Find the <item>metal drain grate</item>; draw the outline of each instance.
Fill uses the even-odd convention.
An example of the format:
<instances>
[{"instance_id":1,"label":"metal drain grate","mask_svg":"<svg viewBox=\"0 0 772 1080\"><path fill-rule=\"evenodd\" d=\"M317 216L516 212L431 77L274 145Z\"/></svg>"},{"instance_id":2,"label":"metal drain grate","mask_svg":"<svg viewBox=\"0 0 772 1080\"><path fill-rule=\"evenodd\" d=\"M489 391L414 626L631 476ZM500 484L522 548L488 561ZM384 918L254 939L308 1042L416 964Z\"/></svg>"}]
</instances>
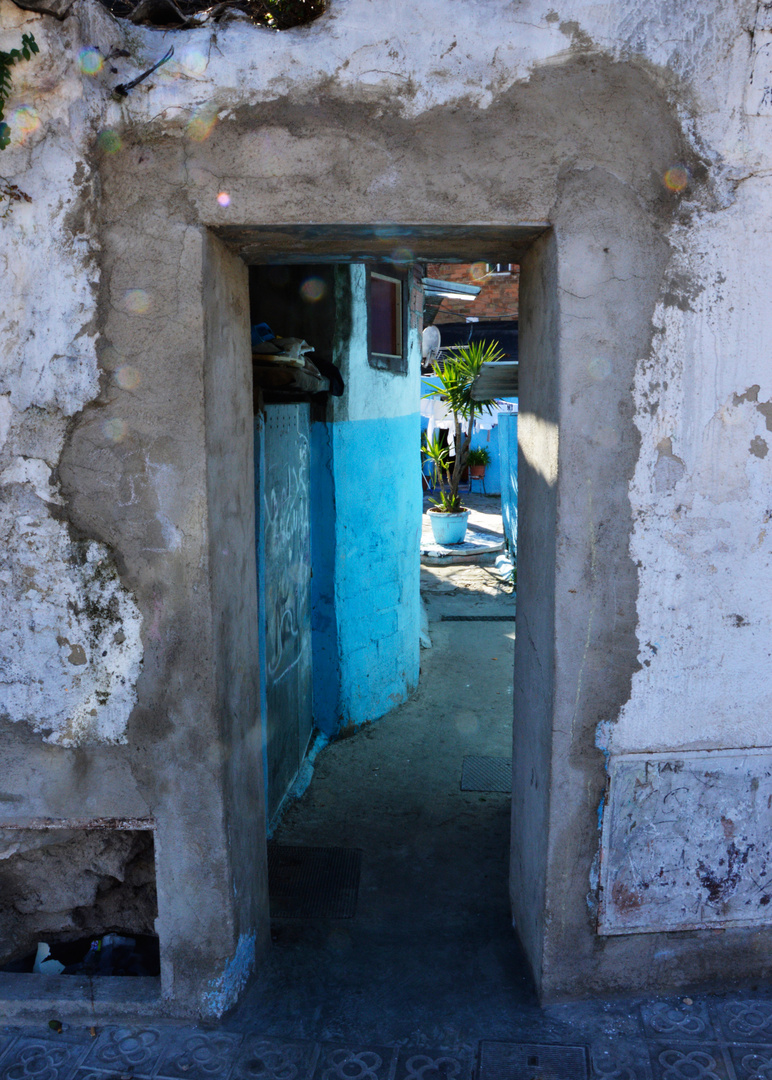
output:
<instances>
[{"instance_id":1,"label":"metal drain grate","mask_svg":"<svg viewBox=\"0 0 772 1080\"><path fill-rule=\"evenodd\" d=\"M356 912L362 855L362 851L357 849L292 846L268 844L269 895L271 916L275 918L300 919L323 918L353 918Z\"/></svg>"},{"instance_id":2,"label":"metal drain grate","mask_svg":"<svg viewBox=\"0 0 772 1080\"><path fill-rule=\"evenodd\" d=\"M487 1041L480 1043L478 1080L587 1080L587 1055L584 1047L570 1046L555 1046Z\"/></svg>"},{"instance_id":3,"label":"metal drain grate","mask_svg":"<svg viewBox=\"0 0 772 1080\"><path fill-rule=\"evenodd\" d=\"M512 761L508 758L500 758L477 756L466 756L463 761L461 783L461 791L496 792L510 793L512 789Z\"/></svg>"},{"instance_id":4,"label":"metal drain grate","mask_svg":"<svg viewBox=\"0 0 772 1080\"><path fill-rule=\"evenodd\" d=\"M510 615L454 615L442 614L441 621L465 621L504 622L514 622L516 618L514 613Z\"/></svg>"}]
</instances>

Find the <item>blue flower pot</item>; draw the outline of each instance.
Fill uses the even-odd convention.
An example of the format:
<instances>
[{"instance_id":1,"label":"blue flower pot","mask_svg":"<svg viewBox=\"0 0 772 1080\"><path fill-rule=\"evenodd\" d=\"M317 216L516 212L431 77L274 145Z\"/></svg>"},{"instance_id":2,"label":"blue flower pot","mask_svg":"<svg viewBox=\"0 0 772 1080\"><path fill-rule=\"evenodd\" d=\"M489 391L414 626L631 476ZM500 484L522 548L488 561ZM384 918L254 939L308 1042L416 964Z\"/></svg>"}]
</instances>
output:
<instances>
[{"instance_id":1,"label":"blue flower pot","mask_svg":"<svg viewBox=\"0 0 772 1080\"><path fill-rule=\"evenodd\" d=\"M463 543L470 511L466 510L458 513L447 513L429 510L428 514L436 544L445 545Z\"/></svg>"}]
</instances>

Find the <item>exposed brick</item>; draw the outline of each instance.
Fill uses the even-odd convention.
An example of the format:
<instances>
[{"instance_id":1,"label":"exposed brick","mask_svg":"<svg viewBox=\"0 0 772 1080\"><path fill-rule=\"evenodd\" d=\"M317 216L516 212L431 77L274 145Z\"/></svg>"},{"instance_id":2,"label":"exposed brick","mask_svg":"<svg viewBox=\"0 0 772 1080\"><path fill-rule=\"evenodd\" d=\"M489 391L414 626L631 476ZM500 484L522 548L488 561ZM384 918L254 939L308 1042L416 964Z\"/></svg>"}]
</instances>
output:
<instances>
[{"instance_id":1,"label":"exposed brick","mask_svg":"<svg viewBox=\"0 0 772 1080\"><path fill-rule=\"evenodd\" d=\"M482 319L518 318L519 282L519 266L513 265L513 274L502 276L487 273L487 264L479 262L471 264L428 264L426 273L428 277L477 285L481 286L481 292L472 302L444 300L435 320L437 324L462 321L470 315Z\"/></svg>"}]
</instances>

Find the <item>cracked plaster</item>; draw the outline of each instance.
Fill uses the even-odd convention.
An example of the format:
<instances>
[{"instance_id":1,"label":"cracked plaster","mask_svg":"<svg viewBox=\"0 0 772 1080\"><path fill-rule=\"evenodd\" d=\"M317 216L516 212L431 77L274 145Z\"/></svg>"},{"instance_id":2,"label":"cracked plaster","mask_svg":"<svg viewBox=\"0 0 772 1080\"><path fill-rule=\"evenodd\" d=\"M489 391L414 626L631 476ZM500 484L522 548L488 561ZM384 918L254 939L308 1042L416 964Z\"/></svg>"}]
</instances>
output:
<instances>
[{"instance_id":1,"label":"cracked plaster","mask_svg":"<svg viewBox=\"0 0 772 1080\"><path fill-rule=\"evenodd\" d=\"M195 209L208 226L238 221L240 185L247 191L255 162L261 163L267 204L292 170L345 190L347 175L340 160L330 178L325 172L325 119L341 104L362 106L365 119L420 118L432 110L493 109L509 90L583 55L633 63L664 91L707 175L685 192L667 235L672 259L653 320L652 348L638 358L633 401L641 448L630 490L633 531L630 550L638 571L637 624L640 669L633 676L629 700L606 727L610 753L768 745L770 614L770 456L751 452L769 429L769 343L772 326L768 300L772 151L765 87L772 74L772 54L755 0L686 10L665 0L628 0L612 5L569 0L553 13L534 1L383 3L337 0L317 23L280 34L242 24L169 34L114 22L94 0L77 0L64 23L34 16L0 0L0 48L15 44L22 30L34 30L42 54L16 70L8 117L29 104L32 123L0 158L3 173L29 193L33 203L16 206L0 233L0 276L10 290L0 325L0 433L5 432L0 468L7 500L0 525L13 571L6 578L2 617L12 669L12 719L28 719L49 741L123 739L142 654L139 609L117 577L109 548L94 541L74 544L64 522L69 508L55 484L69 422L90 404L93 423L109 389L110 403L134 390L110 382L96 358L111 372L110 341L97 341L100 238L94 216L100 200L100 168L122 143L153 158L155 140L170 136L184 141L184 163L164 180L185 215L196 216L186 200L213 197ZM307 110L306 129L275 126L246 142L239 174L224 177L205 149L213 127L240 118L259 127L261 112L278 103ZM369 193L375 218L400 189L401 151L369 143L365 127L350 134L349 158L367 148L377 162ZM164 550L179 542L178 480L165 467L147 469ZM126 639L117 646L90 619L66 606L99 595L114 600ZM91 77L80 72L77 53L85 46L128 49L130 55ZM149 67L173 42L175 58L119 103L109 91ZM567 170L587 168L578 149L585 118L578 108L577 139L555 151ZM75 712L59 702L80 664L79 645L88 658ZM47 559L43 589L23 588L23 569ZM474 176L460 177L462 196L449 213L475 206ZM525 206L555 203L552 177ZM301 186L288 195L289 222L304 212ZM91 667L95 640L108 651L104 666ZM594 382L607 377L605 356L588 369ZM91 706L99 688L111 688L111 704ZM234 192L227 208L214 199L220 185ZM601 426L598 437L609 450L616 432ZM753 385L759 386L758 399L735 402ZM106 574L99 585L91 572L101 562ZM613 275L628 280L636 268L622 267ZM318 114L304 103L325 99ZM42 670L48 691L34 683ZM53 649L56 633L69 644ZM339 193L329 213L340 214ZM566 301L582 302L579 288ZM112 267L111 290L121 277Z\"/></svg>"}]
</instances>

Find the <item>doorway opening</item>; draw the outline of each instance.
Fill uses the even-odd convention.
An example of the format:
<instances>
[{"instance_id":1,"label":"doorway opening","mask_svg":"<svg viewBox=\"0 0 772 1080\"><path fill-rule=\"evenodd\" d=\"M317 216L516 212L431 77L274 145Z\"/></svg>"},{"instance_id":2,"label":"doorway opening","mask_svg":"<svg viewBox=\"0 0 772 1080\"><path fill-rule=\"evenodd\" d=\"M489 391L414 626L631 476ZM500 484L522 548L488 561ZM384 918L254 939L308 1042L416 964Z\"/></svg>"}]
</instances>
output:
<instances>
[{"instance_id":1,"label":"doorway opening","mask_svg":"<svg viewBox=\"0 0 772 1080\"><path fill-rule=\"evenodd\" d=\"M311 873L327 874L341 909L297 917L273 891L273 959L253 990L280 1030L287 1003L274 980L303 984L306 1006L351 1014L377 1038L376 1001L404 1002L404 979L414 984L407 996L415 1023L427 1023L444 1009L471 1007L465 981L470 969L501 1002L531 1000L528 970L512 930L508 889L510 796L498 780L479 779L479 767L511 758L512 663L515 604L512 580L497 573L494 558L460 567L461 580L424 568L433 647L421 653L421 681L388 687L392 701L351 721L345 695L367 697L360 683L379 675L380 637L363 626L368 617L388 623L398 640L403 611L415 607L415 657L420 640L419 569L422 500L420 455L421 331L429 321L420 280L444 272L469 274L472 261L425 259L390 263L375 251L367 261L361 253L316 261L297 252L286 262L253 262L249 269L255 390L258 569L264 678L265 754L273 872L292 874L276 861L276 847L311 850ZM360 539L345 517L351 486L366 508L375 483L392 503L410 488L412 579L378 583L377 603L368 608L341 577L341 564L356 561L376 575L388 559L389 525L374 511ZM367 314L373 276L381 292L396 281L402 305L374 358ZM382 428L411 421L410 477L397 476ZM501 517L496 480L487 491L468 479L465 489L482 504L473 534ZM329 740L332 744L316 757L313 783L302 799L283 800L307 787L306 752ZM356 853L360 878L351 904L351 860L335 861L339 851ZM382 400L369 400L359 385L376 371ZM371 457L367 469L350 452L354 444ZM347 668L347 649L367 655ZM371 542L379 528L388 538L382 549ZM333 1003L323 985L331 980L339 987ZM485 442L499 437L492 424L485 428ZM357 309L357 288L364 285L364 308ZM407 408L393 406L399 395L411 401ZM461 324L478 331L485 319ZM380 991L371 992L374 971Z\"/></svg>"}]
</instances>

